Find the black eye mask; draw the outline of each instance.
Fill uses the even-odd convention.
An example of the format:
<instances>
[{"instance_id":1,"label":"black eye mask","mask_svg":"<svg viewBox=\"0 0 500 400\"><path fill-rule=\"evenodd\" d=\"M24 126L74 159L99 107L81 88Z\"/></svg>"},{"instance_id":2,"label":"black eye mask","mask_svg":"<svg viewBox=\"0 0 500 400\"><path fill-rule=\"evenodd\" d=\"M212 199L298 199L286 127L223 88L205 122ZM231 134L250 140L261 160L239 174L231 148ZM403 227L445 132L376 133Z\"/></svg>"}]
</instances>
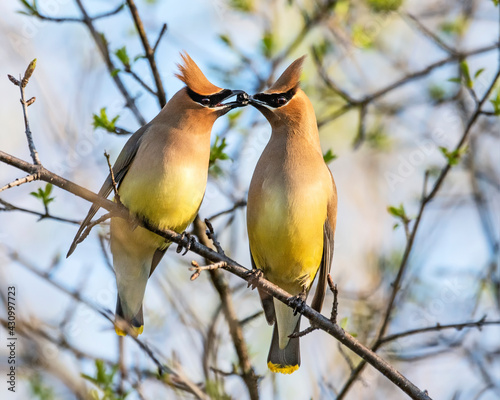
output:
<instances>
[{"instance_id":1,"label":"black eye mask","mask_svg":"<svg viewBox=\"0 0 500 400\"><path fill-rule=\"evenodd\" d=\"M221 102L228 98L232 94L232 90L225 89L217 93L210 95L201 95L195 92L188 88L187 87L187 92L190 98L194 101L204 106L212 108L222 105Z\"/></svg>"},{"instance_id":2,"label":"black eye mask","mask_svg":"<svg viewBox=\"0 0 500 400\"><path fill-rule=\"evenodd\" d=\"M271 107L278 108L282 106L287 104L292 98L295 94L299 86L297 86L283 93L272 93L274 94L259 93L252 96L254 99L265 103Z\"/></svg>"}]
</instances>

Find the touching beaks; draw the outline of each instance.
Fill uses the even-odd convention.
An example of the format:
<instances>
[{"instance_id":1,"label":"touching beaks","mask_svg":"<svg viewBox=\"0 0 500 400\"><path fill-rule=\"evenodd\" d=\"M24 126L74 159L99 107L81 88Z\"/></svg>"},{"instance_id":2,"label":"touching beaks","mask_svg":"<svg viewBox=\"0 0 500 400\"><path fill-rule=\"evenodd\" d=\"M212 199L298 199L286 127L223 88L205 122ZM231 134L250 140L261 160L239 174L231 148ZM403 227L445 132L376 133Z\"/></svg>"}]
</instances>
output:
<instances>
[{"instance_id":1,"label":"touching beaks","mask_svg":"<svg viewBox=\"0 0 500 400\"><path fill-rule=\"evenodd\" d=\"M241 90L228 90L228 95L217 104L216 107L229 107L229 109L237 108L239 107L243 107L249 104L249 97L247 93ZM228 99L229 99L233 97L236 96L236 100L231 102L223 103Z\"/></svg>"}]
</instances>

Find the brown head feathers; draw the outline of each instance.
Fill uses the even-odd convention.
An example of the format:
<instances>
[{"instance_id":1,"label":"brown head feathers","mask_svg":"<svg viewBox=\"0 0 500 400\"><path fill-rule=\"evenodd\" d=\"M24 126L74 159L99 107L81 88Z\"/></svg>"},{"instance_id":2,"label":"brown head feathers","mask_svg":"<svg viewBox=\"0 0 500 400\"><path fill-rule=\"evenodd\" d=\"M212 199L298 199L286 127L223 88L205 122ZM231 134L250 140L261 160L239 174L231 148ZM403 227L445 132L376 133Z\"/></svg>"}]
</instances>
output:
<instances>
[{"instance_id":1,"label":"brown head feathers","mask_svg":"<svg viewBox=\"0 0 500 400\"><path fill-rule=\"evenodd\" d=\"M299 85L302 68L303 63L306 57L306 54L293 62L282 74L278 79L265 93L281 93L286 92L298 86Z\"/></svg>"},{"instance_id":2,"label":"brown head feathers","mask_svg":"<svg viewBox=\"0 0 500 400\"><path fill-rule=\"evenodd\" d=\"M175 75L189 87L193 91L201 95L209 95L217 93L223 89L212 84L205 76L197 65L185 51L183 55L181 52L181 55L183 62L182 64L177 64L180 72Z\"/></svg>"}]
</instances>

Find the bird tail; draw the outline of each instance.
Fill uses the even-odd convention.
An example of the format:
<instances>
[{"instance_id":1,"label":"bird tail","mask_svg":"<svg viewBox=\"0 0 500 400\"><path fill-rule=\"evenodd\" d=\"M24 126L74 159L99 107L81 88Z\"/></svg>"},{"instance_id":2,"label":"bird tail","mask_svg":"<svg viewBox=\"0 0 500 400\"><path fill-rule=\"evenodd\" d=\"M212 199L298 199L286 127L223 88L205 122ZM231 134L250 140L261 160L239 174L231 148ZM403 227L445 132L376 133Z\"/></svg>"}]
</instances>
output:
<instances>
[{"instance_id":1,"label":"bird tail","mask_svg":"<svg viewBox=\"0 0 500 400\"><path fill-rule=\"evenodd\" d=\"M142 303L136 315L131 318L126 316L123 310L120 299L118 294L115 316L115 332L120 336L127 336L127 330L122 329L123 324L128 324L128 331L135 337L143 333L144 325L143 310Z\"/></svg>"},{"instance_id":2,"label":"bird tail","mask_svg":"<svg viewBox=\"0 0 500 400\"><path fill-rule=\"evenodd\" d=\"M281 348L279 344L279 330L278 323L276 320L274 327L272 341L268 357L268 367L272 372L277 373L290 374L296 371L300 365L300 347L299 338L290 338L287 344L284 348ZM300 317L293 332L299 332L300 328Z\"/></svg>"}]
</instances>

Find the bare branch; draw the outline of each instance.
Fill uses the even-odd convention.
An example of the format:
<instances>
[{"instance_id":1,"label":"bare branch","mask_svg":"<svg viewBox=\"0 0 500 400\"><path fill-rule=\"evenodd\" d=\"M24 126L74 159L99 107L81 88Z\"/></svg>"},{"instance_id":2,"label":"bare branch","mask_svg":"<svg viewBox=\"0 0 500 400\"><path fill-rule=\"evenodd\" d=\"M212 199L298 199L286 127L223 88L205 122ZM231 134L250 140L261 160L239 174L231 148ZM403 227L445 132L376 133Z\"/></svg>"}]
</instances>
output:
<instances>
[{"instance_id":1,"label":"bare branch","mask_svg":"<svg viewBox=\"0 0 500 400\"><path fill-rule=\"evenodd\" d=\"M151 71L153 75L155 82L157 90L157 97L161 108L165 107L166 101L166 96L162 81L156 64L155 56L153 48L152 49L150 45L142 21L140 17L134 0L126 0L128 5L136 27L138 31L145 53L145 55L150 65Z\"/></svg>"},{"instance_id":2,"label":"bare branch","mask_svg":"<svg viewBox=\"0 0 500 400\"><path fill-rule=\"evenodd\" d=\"M434 332L439 331L451 329L455 329L459 331L465 328L476 328L481 330L483 326L494 325L500 325L500 320L487 320L485 316L477 321L449 324L442 325L438 323L436 325L427 327L414 329L386 336L381 339L381 344L385 344L404 337L411 336L422 333Z\"/></svg>"},{"instance_id":3,"label":"bare branch","mask_svg":"<svg viewBox=\"0 0 500 400\"><path fill-rule=\"evenodd\" d=\"M104 153L107 163L111 178L112 182L113 190L116 202L121 204L120 197L118 191L118 187L117 182L116 182L113 168L110 162L110 158L109 154L105 151Z\"/></svg>"},{"instance_id":4,"label":"bare branch","mask_svg":"<svg viewBox=\"0 0 500 400\"><path fill-rule=\"evenodd\" d=\"M38 177L36 173L35 174L31 174L23 178L19 178L7 184L0 188L0 192L18 186L22 185L22 184L31 182L35 180L38 180Z\"/></svg>"},{"instance_id":5,"label":"bare branch","mask_svg":"<svg viewBox=\"0 0 500 400\"><path fill-rule=\"evenodd\" d=\"M46 219L52 219L57 221L70 223L79 225L81 221L58 217L46 213L42 213L35 211L16 206L1 199L0 200L0 204L4 206L4 208L0 208L0 212L3 211L16 211L23 212L34 215L38 216L39 220Z\"/></svg>"},{"instance_id":6,"label":"bare branch","mask_svg":"<svg viewBox=\"0 0 500 400\"><path fill-rule=\"evenodd\" d=\"M191 271L195 271L192 275L190 279L192 281L198 278L202 271L206 270L209 271L217 270L217 269L226 267L227 263L223 261L205 266L200 266L197 262L193 260L191 263L192 265L193 266L188 269Z\"/></svg>"}]
</instances>

